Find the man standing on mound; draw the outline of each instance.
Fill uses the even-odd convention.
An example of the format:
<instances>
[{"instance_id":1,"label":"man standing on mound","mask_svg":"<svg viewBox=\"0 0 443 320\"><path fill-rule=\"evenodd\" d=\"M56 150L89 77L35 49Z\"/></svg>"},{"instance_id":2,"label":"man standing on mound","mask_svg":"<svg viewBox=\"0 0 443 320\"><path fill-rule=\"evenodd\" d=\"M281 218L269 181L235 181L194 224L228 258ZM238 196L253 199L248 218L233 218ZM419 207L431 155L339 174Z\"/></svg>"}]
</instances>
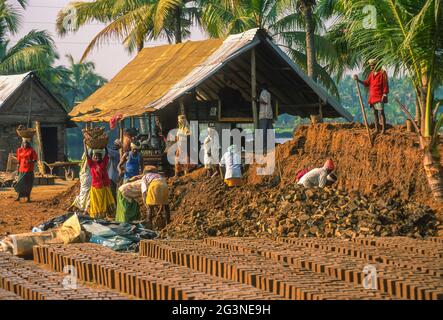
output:
<instances>
[{"instance_id":1,"label":"man standing on mound","mask_svg":"<svg viewBox=\"0 0 443 320\"><path fill-rule=\"evenodd\" d=\"M384 110L385 105L388 101L389 86L387 72L379 65L375 59L370 59L368 62L370 66L371 71L367 79L363 81L359 80L358 75L354 75L354 79L361 83L366 87L369 87L369 99L368 103L374 112L375 124L375 131L376 135L380 130L379 129L380 121L382 125L381 134L384 134L386 129L386 118Z\"/></svg>"}]
</instances>

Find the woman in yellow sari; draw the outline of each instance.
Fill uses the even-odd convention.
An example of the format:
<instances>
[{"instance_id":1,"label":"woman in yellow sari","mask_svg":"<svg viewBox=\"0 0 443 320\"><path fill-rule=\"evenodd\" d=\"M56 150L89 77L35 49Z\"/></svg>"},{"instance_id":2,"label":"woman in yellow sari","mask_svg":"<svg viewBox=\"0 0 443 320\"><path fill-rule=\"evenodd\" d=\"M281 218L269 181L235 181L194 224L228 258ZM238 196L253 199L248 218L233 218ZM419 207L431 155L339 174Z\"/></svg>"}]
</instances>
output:
<instances>
[{"instance_id":1,"label":"woman in yellow sari","mask_svg":"<svg viewBox=\"0 0 443 320\"><path fill-rule=\"evenodd\" d=\"M157 214L163 211L163 215L166 225L170 223L169 193L169 190L166 179L161 175L158 172L157 168L150 166L146 166L144 170L144 175L142 179L141 189L143 202L147 210L147 228L152 230L153 226L153 220L154 208L158 208Z\"/></svg>"}]
</instances>

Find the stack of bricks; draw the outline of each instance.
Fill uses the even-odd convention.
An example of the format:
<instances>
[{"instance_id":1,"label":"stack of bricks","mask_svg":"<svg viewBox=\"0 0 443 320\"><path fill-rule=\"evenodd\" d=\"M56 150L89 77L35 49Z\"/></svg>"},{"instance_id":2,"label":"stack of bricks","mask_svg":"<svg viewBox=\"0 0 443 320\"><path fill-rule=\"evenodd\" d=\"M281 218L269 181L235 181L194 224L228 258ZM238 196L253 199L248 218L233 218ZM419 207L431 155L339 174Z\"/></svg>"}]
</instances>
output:
<instances>
[{"instance_id":1,"label":"stack of bricks","mask_svg":"<svg viewBox=\"0 0 443 320\"><path fill-rule=\"evenodd\" d=\"M370 248L355 248L355 242L336 239L299 238L295 239L280 239L280 241L274 241L266 239L248 238L213 238L205 240L208 245L228 250L242 252L248 254L258 254L268 259L321 274L325 274L344 282L350 283L356 286L362 286L365 275L364 271L367 266L375 267L376 275L377 291L387 294L392 297L403 299L415 299L438 300L443 298L443 289L441 277L441 259L434 257L435 263L429 262L427 258L419 257L415 254L407 255L404 250L396 259L396 248L383 248L383 253L379 252L375 258L371 255ZM418 268L414 267L414 262L422 266ZM387 242L391 238L386 238Z\"/></svg>"},{"instance_id":2,"label":"stack of bricks","mask_svg":"<svg viewBox=\"0 0 443 320\"><path fill-rule=\"evenodd\" d=\"M69 246L57 245L34 246L34 261L47 266L53 271L60 272L66 266L74 266L77 272L77 276L80 280L97 284L141 299L158 300L228 299L249 300L258 300L281 299L278 296L238 282L221 279L196 271L192 271L185 267L175 265L165 261L143 257L133 254L115 252L107 248L91 244L74 244Z\"/></svg>"},{"instance_id":3,"label":"stack of bricks","mask_svg":"<svg viewBox=\"0 0 443 320\"><path fill-rule=\"evenodd\" d=\"M0 290L0 300L4 297L32 300L114 300L128 299L128 298L116 292L106 289L93 289L77 283L77 288L68 288L63 285L63 281L67 275L62 274L58 274L38 267L32 262L13 256L8 253L0 253ZM3 292L9 292L11 295L5 296Z\"/></svg>"},{"instance_id":4,"label":"stack of bricks","mask_svg":"<svg viewBox=\"0 0 443 320\"><path fill-rule=\"evenodd\" d=\"M243 283L280 296L282 298L301 300L350 299L393 299L388 294L367 290L361 287L338 280L330 276L313 272L309 270L283 264L256 254L249 254L208 246L204 241L180 240L155 240L141 242L140 249L140 255L162 260L221 278Z\"/></svg>"}]
</instances>

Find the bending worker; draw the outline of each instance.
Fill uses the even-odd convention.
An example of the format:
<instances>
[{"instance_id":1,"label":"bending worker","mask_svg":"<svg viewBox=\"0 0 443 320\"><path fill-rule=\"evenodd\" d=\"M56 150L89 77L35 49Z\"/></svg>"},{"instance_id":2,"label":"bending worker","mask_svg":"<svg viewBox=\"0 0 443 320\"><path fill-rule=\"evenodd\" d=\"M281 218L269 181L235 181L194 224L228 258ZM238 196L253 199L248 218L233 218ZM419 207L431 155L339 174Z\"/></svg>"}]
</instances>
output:
<instances>
[{"instance_id":1,"label":"bending worker","mask_svg":"<svg viewBox=\"0 0 443 320\"><path fill-rule=\"evenodd\" d=\"M141 189L142 195L142 200L147 210L147 228L152 230L153 226L153 221L154 209L158 207L157 214L163 211L163 215L166 225L170 223L169 193L168 185L166 179L160 174L158 172L157 168L153 166L146 166L144 169L144 175L142 179Z\"/></svg>"},{"instance_id":2,"label":"bending worker","mask_svg":"<svg viewBox=\"0 0 443 320\"><path fill-rule=\"evenodd\" d=\"M224 181L228 187L241 186L243 183L241 170L242 166L241 156L237 149L236 145L231 145L224 154L220 162L220 167L225 169L225 174Z\"/></svg>"},{"instance_id":3,"label":"bending worker","mask_svg":"<svg viewBox=\"0 0 443 320\"><path fill-rule=\"evenodd\" d=\"M314 169L308 172L301 177L298 183L299 185L303 185L304 187L309 188L317 187L324 188L326 185L335 183L336 179L332 173L334 170L334 165L333 161L329 159L326 162L323 167Z\"/></svg>"}]
</instances>

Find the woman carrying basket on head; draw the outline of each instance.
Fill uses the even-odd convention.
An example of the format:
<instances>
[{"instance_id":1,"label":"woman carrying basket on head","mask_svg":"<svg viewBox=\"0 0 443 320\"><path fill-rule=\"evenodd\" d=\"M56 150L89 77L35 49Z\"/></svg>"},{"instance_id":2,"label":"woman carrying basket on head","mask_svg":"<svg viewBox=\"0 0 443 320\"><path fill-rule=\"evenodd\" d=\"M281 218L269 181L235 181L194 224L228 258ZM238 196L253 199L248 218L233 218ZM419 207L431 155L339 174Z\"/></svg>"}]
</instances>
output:
<instances>
[{"instance_id":1,"label":"woman carrying basket on head","mask_svg":"<svg viewBox=\"0 0 443 320\"><path fill-rule=\"evenodd\" d=\"M92 158L87 151L86 141L84 140L85 153L87 157L87 163L90 169L92 183L90 193L90 202L89 213L92 218L103 218L115 215L114 214L115 208L115 200L110 187L111 182L109 177L107 167L108 169L109 157L106 147L104 150L105 155L103 156L103 149L94 149L92 152Z\"/></svg>"},{"instance_id":2,"label":"woman carrying basket on head","mask_svg":"<svg viewBox=\"0 0 443 320\"><path fill-rule=\"evenodd\" d=\"M18 181L14 188L18 195L16 201L20 201L20 198L25 197L27 198L27 202L31 202L30 197L33 186L34 180L34 167L37 160L37 155L34 149L32 148L30 143L31 139L24 138L21 147L17 149L16 157L19 165L18 172Z\"/></svg>"}]
</instances>

